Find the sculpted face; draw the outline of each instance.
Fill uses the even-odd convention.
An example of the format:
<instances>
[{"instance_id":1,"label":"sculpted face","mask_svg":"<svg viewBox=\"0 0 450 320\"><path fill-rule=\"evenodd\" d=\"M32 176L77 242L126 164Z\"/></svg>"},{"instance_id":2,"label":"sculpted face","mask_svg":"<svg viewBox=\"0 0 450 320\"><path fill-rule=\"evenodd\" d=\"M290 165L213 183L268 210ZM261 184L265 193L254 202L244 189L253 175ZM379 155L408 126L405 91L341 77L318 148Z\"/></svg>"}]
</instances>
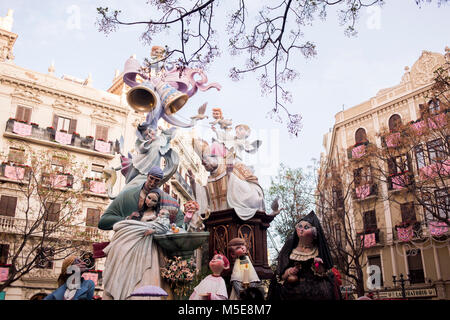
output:
<instances>
[{"instance_id":1,"label":"sculpted face","mask_svg":"<svg viewBox=\"0 0 450 320\"><path fill-rule=\"evenodd\" d=\"M299 238L302 239L312 241L315 237L315 229L309 222L305 221L300 221L296 226L296 231Z\"/></svg>"},{"instance_id":2,"label":"sculpted face","mask_svg":"<svg viewBox=\"0 0 450 320\"><path fill-rule=\"evenodd\" d=\"M224 269L224 265L225 263L221 255L216 254L209 263L209 266L211 270L214 274L220 274Z\"/></svg>"},{"instance_id":3,"label":"sculpted face","mask_svg":"<svg viewBox=\"0 0 450 320\"><path fill-rule=\"evenodd\" d=\"M247 254L247 249L245 245L238 245L234 247L234 255L236 255L238 257L242 256L246 254Z\"/></svg>"},{"instance_id":4,"label":"sculpted face","mask_svg":"<svg viewBox=\"0 0 450 320\"><path fill-rule=\"evenodd\" d=\"M146 182L148 187L151 188L157 188L159 183L161 179L157 178L159 177L153 177L155 176L148 175L147 178L147 182Z\"/></svg>"},{"instance_id":5,"label":"sculpted face","mask_svg":"<svg viewBox=\"0 0 450 320\"><path fill-rule=\"evenodd\" d=\"M236 132L236 137L239 139L243 139L247 138L250 134L250 131L244 127L240 126L238 128L237 126L235 130Z\"/></svg>"},{"instance_id":6,"label":"sculpted face","mask_svg":"<svg viewBox=\"0 0 450 320\"><path fill-rule=\"evenodd\" d=\"M220 119L221 119L222 115L221 111L217 110L214 110L212 113L213 118L217 120Z\"/></svg>"},{"instance_id":7,"label":"sculpted face","mask_svg":"<svg viewBox=\"0 0 450 320\"><path fill-rule=\"evenodd\" d=\"M158 202L158 194L154 193L149 193L146 198L145 201L146 205L150 208L155 208Z\"/></svg>"}]
</instances>

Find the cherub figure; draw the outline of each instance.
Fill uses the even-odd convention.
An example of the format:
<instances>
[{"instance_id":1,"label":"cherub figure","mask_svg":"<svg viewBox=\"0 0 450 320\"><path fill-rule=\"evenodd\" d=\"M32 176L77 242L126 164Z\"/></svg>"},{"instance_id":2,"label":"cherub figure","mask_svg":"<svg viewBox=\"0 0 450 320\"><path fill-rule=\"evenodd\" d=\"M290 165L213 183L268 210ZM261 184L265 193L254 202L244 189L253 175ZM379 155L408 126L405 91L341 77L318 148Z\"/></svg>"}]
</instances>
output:
<instances>
[{"instance_id":1,"label":"cherub figure","mask_svg":"<svg viewBox=\"0 0 450 320\"><path fill-rule=\"evenodd\" d=\"M229 269L230 265L229 261L224 255L216 253L213 257L209 263L210 270L212 271L212 274L203 279L198 286L195 287L193 292L189 299L190 300L227 300L228 298L227 290L226 285L224 279L220 276L223 270Z\"/></svg>"},{"instance_id":2,"label":"cherub figure","mask_svg":"<svg viewBox=\"0 0 450 320\"><path fill-rule=\"evenodd\" d=\"M251 133L251 130L249 126L244 124L240 124L235 127L235 135L233 143L234 151L235 149L236 157L240 160L242 160L242 151L249 153L256 153L260 146L261 146L262 142L261 140L256 140L251 143L247 140Z\"/></svg>"},{"instance_id":3,"label":"cherub figure","mask_svg":"<svg viewBox=\"0 0 450 320\"><path fill-rule=\"evenodd\" d=\"M215 125L219 125L221 129L226 130L231 130L230 126L232 125L232 120L230 119L224 119L223 114L221 108L213 108L212 111L212 116L215 120L212 122L209 123L212 125L212 128L215 128Z\"/></svg>"}]
</instances>

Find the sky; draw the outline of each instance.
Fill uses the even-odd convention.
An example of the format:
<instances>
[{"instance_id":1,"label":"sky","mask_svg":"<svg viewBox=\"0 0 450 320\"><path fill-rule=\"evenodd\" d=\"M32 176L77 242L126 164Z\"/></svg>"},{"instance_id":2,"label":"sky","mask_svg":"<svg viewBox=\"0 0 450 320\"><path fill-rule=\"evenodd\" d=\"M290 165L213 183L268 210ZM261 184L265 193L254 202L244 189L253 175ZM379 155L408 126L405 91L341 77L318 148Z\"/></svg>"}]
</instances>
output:
<instances>
[{"instance_id":1,"label":"sky","mask_svg":"<svg viewBox=\"0 0 450 320\"><path fill-rule=\"evenodd\" d=\"M312 159L319 159L323 148L323 135L333 127L335 114L369 99L382 89L396 85L400 82L405 66L411 67L424 50L442 53L449 44L450 16L450 5L437 6L435 1L418 7L413 0L388 0L382 8L363 10L357 25L358 36L349 38L344 33L344 28L339 26L336 12L330 12L325 22L317 19L312 26L304 29L305 38L315 43L318 53L316 57L306 60L299 56L293 58L301 77L288 85L293 94L293 103L288 105L290 113L301 113L303 120L303 128L298 137L289 136L285 123L278 123L266 115L273 107L273 96L263 96L255 74L247 74L243 80L235 82L228 78L230 67L243 62L241 58L231 57L227 50L228 39L225 28L226 9L216 13L219 43L223 50L221 56L214 61L207 71L210 82L218 82L223 86L220 91L212 90L196 94L180 112L180 116L186 118L195 114L201 103L208 102L209 116L212 107L222 107L225 118L232 118L234 126L243 122L252 128L251 141L259 138L263 142L258 153L245 158L248 163L253 165L263 187L267 189L281 162L293 168L300 167L306 169L313 164ZM99 31L95 23L97 18L96 7L105 6L122 10L124 16L130 20L145 19L154 13L145 0L122 1L58 0L33 1L29 0L1 0L0 5L0 16L5 16L8 9L14 9L14 23L12 31L19 35L14 48L15 62L19 66L44 73L54 61L56 76L69 75L84 79L91 73L95 89L107 90L111 84L116 69L121 71L127 58L135 54L140 61L149 56L151 47L142 43L139 38L144 27L122 27L107 36ZM155 39L154 45L169 44L177 38L172 32ZM197 133L208 139L213 135L205 121L197 126ZM261 1L249 1L249 11L255 13Z\"/></svg>"}]
</instances>

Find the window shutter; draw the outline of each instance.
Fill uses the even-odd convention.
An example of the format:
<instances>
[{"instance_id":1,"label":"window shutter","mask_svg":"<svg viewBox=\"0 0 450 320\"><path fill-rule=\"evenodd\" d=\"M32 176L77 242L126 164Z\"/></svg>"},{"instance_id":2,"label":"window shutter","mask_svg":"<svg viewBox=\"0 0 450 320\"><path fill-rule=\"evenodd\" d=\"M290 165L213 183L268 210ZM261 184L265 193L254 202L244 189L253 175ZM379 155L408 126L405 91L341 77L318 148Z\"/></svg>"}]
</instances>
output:
<instances>
[{"instance_id":1,"label":"window shutter","mask_svg":"<svg viewBox=\"0 0 450 320\"><path fill-rule=\"evenodd\" d=\"M57 222L59 219L60 204L54 203L52 204L52 208L50 212L50 218L49 220L53 222Z\"/></svg>"},{"instance_id":2,"label":"window shutter","mask_svg":"<svg viewBox=\"0 0 450 320\"><path fill-rule=\"evenodd\" d=\"M106 141L108 141L108 127L103 127L103 139Z\"/></svg>"},{"instance_id":3,"label":"window shutter","mask_svg":"<svg viewBox=\"0 0 450 320\"><path fill-rule=\"evenodd\" d=\"M58 119L59 117L55 114L53 118L52 126L56 131L58 124Z\"/></svg>"},{"instance_id":4,"label":"window shutter","mask_svg":"<svg viewBox=\"0 0 450 320\"><path fill-rule=\"evenodd\" d=\"M16 209L17 199L16 197L4 196L3 194L0 199L0 215L14 217Z\"/></svg>"},{"instance_id":5,"label":"window shutter","mask_svg":"<svg viewBox=\"0 0 450 320\"><path fill-rule=\"evenodd\" d=\"M17 121L22 120L22 119L24 115L24 107L18 106L17 107L16 111L16 115L15 117Z\"/></svg>"},{"instance_id":6,"label":"window shutter","mask_svg":"<svg viewBox=\"0 0 450 320\"><path fill-rule=\"evenodd\" d=\"M72 133L76 132L77 120L75 119L71 119L70 122L69 129L68 133L70 134L74 134Z\"/></svg>"},{"instance_id":7,"label":"window shutter","mask_svg":"<svg viewBox=\"0 0 450 320\"><path fill-rule=\"evenodd\" d=\"M87 211L86 222L86 226L97 227L100 217L100 210L91 208L88 208Z\"/></svg>"},{"instance_id":8,"label":"window shutter","mask_svg":"<svg viewBox=\"0 0 450 320\"><path fill-rule=\"evenodd\" d=\"M15 197L8 197L7 215L11 217L14 217L15 215L17 202L17 198Z\"/></svg>"},{"instance_id":9,"label":"window shutter","mask_svg":"<svg viewBox=\"0 0 450 320\"><path fill-rule=\"evenodd\" d=\"M7 244L0 244L0 264L7 264L9 249L9 245Z\"/></svg>"},{"instance_id":10,"label":"window shutter","mask_svg":"<svg viewBox=\"0 0 450 320\"><path fill-rule=\"evenodd\" d=\"M31 111L33 111L29 108L24 108L24 118L23 120L29 123L30 121L31 123Z\"/></svg>"},{"instance_id":11,"label":"window shutter","mask_svg":"<svg viewBox=\"0 0 450 320\"><path fill-rule=\"evenodd\" d=\"M402 221L405 222L409 220L414 221L416 221L416 216L414 208L414 203L412 202L408 202L410 203L401 204L400 209L401 207L401 211Z\"/></svg>"},{"instance_id":12,"label":"window shutter","mask_svg":"<svg viewBox=\"0 0 450 320\"><path fill-rule=\"evenodd\" d=\"M47 213L45 217L44 218L48 221L53 222L57 222L59 218L60 204L56 203L47 203Z\"/></svg>"}]
</instances>

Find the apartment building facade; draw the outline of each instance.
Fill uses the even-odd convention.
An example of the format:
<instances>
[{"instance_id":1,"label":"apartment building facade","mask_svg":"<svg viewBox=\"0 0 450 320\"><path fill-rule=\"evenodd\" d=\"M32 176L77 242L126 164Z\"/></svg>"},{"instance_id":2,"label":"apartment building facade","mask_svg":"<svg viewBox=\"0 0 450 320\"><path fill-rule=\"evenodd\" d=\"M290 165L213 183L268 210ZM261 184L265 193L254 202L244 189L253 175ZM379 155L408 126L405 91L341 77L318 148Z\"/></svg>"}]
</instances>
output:
<instances>
[{"instance_id":1,"label":"apartment building facade","mask_svg":"<svg viewBox=\"0 0 450 320\"><path fill-rule=\"evenodd\" d=\"M336 215L343 211L350 216L348 220L349 229L336 224L333 232L341 237L344 229L351 230L353 239L364 248L360 264L363 268L365 290L373 292L379 299L401 299L405 294L407 298L432 299L450 299L450 251L448 225L435 219L422 199L418 199L407 186L422 184L440 205L437 214L448 217L450 207L448 157L448 106L444 102L431 98L435 92L432 90L435 76L434 71L450 60L450 53L447 47L444 54L424 51L411 68L407 67L399 84L382 90L367 101L336 114L334 128L324 135L323 143L325 150L321 157L321 169L328 167L341 168L343 186L338 190L331 190L329 194L335 204L325 209ZM435 124L438 119L442 126L435 126L426 134L418 134L418 142L408 149L395 144L394 138L404 135L395 128L418 128L428 121ZM445 167L437 183L422 183L424 172L429 172L438 162ZM378 287L372 285L374 268L381 271ZM386 158L381 157L379 150L388 150L392 153ZM431 132L442 128L440 138ZM404 282L404 293L400 281L401 276L409 281ZM387 173L380 179L381 171ZM435 223L440 226L436 232Z\"/></svg>"},{"instance_id":2,"label":"apartment building facade","mask_svg":"<svg viewBox=\"0 0 450 320\"><path fill-rule=\"evenodd\" d=\"M8 273L15 244L21 235L19 230L30 221L24 208L28 199L19 191L28 181L32 163L27 163L29 152L53 155L51 166L53 183L57 179L59 189L69 192L77 190L81 193L79 213L71 222L70 229L65 235L69 234L73 241L79 241L79 253L90 259L92 255L92 242L110 241L112 231L102 231L97 228L99 218L110 202L103 172L105 168L120 166L120 159L114 148L114 142L122 136L125 142L124 150L133 151L136 126L145 120L145 115L134 111L128 105L125 98L127 88L123 85L118 92L114 85L122 80L120 74L116 72L112 87L106 91L93 88L90 73L85 80L66 75L56 77L54 64L50 66L47 75L15 65L13 51L18 35L12 32L13 14L11 9L0 25L0 122L0 150L3 156L0 174L0 274L4 277ZM171 143L180 156L180 166L178 171L163 188L183 205L186 201L194 199L187 172L200 184L206 183L206 173L190 142L196 131L183 130ZM57 288L56 281L63 263L54 255L55 261L49 261L34 269L0 293L0 299L19 300L40 299ZM96 295L101 296L102 288L101 277L105 258L92 260L91 271L85 276L96 281ZM75 179L79 172L68 172L59 160L60 156L72 158L83 170L83 178ZM125 184L125 179L119 176L112 192L116 195ZM48 220L58 221L59 209L54 209ZM55 201L51 208L61 208L62 204ZM37 206L36 200L31 200L31 206ZM83 239L78 239L76 235L83 235Z\"/></svg>"}]
</instances>

